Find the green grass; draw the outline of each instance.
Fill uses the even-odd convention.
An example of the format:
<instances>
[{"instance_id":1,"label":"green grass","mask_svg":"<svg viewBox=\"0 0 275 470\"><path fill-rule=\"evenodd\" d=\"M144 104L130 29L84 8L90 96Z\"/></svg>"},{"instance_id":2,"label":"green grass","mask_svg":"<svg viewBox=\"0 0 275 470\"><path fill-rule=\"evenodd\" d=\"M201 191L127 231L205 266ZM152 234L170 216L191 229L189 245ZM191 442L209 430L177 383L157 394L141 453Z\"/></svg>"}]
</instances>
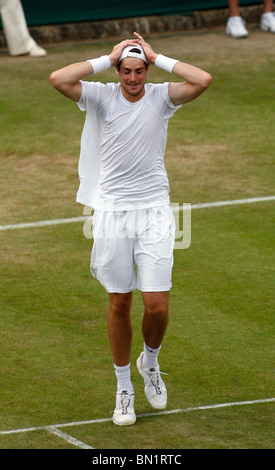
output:
<instances>
[{"instance_id":1,"label":"green grass","mask_svg":"<svg viewBox=\"0 0 275 470\"><path fill-rule=\"evenodd\" d=\"M89 260L92 242L84 237L81 223L1 232L1 285L0 306L1 326L0 431L111 417L114 404L115 380L106 326L108 300L105 291L89 272ZM274 202L192 210L192 243L188 250L176 250L170 305L170 321L160 355L161 369L170 373L165 378L169 395L168 410L274 397ZM273 103L275 62L271 53L272 37L254 30L252 36L244 42L233 41L218 32L199 35L190 34L151 39L152 46L163 53L202 66L214 76L211 88L196 101L183 107L170 122L166 161L171 183L172 202L204 202L274 195L274 141L275 129ZM101 54L114 45L110 42L50 47L46 60L12 59L4 54L0 55L2 87L0 93L1 129L1 225L5 224L82 215L82 209L75 201L79 145L84 116L72 102L67 101L51 88L48 78L52 70L72 62ZM110 421L65 428L65 432L94 448L111 449L254 449L274 448L274 403L255 404L185 412L177 414L140 417L132 428L118 428ZM75 446L43 430L0 436L0 448L5 449L69 449ZM143 342L141 331L143 308L140 293L135 291L132 314L134 333L132 358L137 414L153 412L144 398L143 385L134 364ZM150 74L153 81L168 80L167 74L152 67ZM101 76L103 80L114 80L114 73L111 69Z\"/></svg>"}]
</instances>

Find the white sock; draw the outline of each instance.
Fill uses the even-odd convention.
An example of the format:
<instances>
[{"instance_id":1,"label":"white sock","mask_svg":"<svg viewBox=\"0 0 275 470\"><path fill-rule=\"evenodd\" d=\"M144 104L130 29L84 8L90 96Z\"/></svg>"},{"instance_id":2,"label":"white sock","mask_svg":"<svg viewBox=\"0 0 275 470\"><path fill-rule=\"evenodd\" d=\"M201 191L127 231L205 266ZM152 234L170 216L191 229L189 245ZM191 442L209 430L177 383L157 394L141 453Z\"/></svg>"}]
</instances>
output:
<instances>
[{"instance_id":1,"label":"white sock","mask_svg":"<svg viewBox=\"0 0 275 470\"><path fill-rule=\"evenodd\" d=\"M127 390L131 392L133 392L134 391L133 386L131 381L130 362L128 365L124 366L116 366L114 363L115 372L117 379L117 391L119 392L123 390Z\"/></svg>"},{"instance_id":2,"label":"white sock","mask_svg":"<svg viewBox=\"0 0 275 470\"><path fill-rule=\"evenodd\" d=\"M154 368L158 365L158 361L157 360L159 352L161 348L161 345L159 348L155 349L148 347L144 342L144 347L143 364L142 364L144 368L150 368L148 369Z\"/></svg>"}]
</instances>

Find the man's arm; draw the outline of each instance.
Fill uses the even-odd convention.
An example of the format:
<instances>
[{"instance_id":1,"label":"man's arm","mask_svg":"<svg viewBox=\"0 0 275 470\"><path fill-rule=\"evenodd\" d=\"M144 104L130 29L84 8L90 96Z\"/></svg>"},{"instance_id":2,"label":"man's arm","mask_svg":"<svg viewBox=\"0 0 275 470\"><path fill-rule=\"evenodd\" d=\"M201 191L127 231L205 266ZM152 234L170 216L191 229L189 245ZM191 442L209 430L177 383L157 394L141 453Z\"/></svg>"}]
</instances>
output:
<instances>
[{"instance_id":1,"label":"man's arm","mask_svg":"<svg viewBox=\"0 0 275 470\"><path fill-rule=\"evenodd\" d=\"M93 73L93 69L91 65L88 61L81 62L72 64L53 72L50 76L50 80L53 86L61 93L67 97L73 100L78 102L80 98L82 90L80 80L85 77Z\"/></svg>"},{"instance_id":2,"label":"man's arm","mask_svg":"<svg viewBox=\"0 0 275 470\"><path fill-rule=\"evenodd\" d=\"M125 40L115 46L112 51L108 56L103 56L99 58L72 64L53 72L50 76L50 80L53 86L61 93L67 97L75 101L79 101L81 95L82 89L80 80L87 76L108 68L108 66L116 66L122 51L126 46L136 45L139 39L132 39L130 40ZM106 63L106 57L108 57L107 62L107 66Z\"/></svg>"},{"instance_id":3,"label":"man's arm","mask_svg":"<svg viewBox=\"0 0 275 470\"><path fill-rule=\"evenodd\" d=\"M211 83L212 79L210 74L195 66L168 58L164 56L161 56L161 61L165 66L165 60L167 63L167 68L162 67L182 78L184 82L174 83L170 83L168 90L169 96L173 104L176 106L189 102L199 96L202 92L206 90ZM142 37L138 33L134 33L139 40L139 43L143 48L147 57L148 63L158 65L160 62L160 54L155 53L150 45L144 41Z\"/></svg>"},{"instance_id":4,"label":"man's arm","mask_svg":"<svg viewBox=\"0 0 275 470\"><path fill-rule=\"evenodd\" d=\"M185 81L178 83L169 83L168 93L172 103L176 106L186 103L193 100L206 90L211 83L212 79L210 74L192 65L181 62L177 62L174 66L172 72L183 79Z\"/></svg>"}]
</instances>

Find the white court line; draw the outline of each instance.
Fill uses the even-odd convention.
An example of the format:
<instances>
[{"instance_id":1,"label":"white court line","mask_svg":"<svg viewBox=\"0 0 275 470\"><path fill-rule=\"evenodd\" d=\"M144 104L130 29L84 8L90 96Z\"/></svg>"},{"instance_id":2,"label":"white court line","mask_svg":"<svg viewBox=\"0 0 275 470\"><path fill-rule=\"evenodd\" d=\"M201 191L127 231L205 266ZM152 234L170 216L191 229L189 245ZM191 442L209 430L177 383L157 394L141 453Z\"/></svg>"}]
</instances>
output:
<instances>
[{"instance_id":1,"label":"white court line","mask_svg":"<svg viewBox=\"0 0 275 470\"><path fill-rule=\"evenodd\" d=\"M234 205L245 204L261 202L265 202L275 200L275 195L272 196L260 197L241 199L240 199L225 201L221 201L206 203L202 203L192 204L191 207L193 209L210 208L214 207L218 207Z\"/></svg>"},{"instance_id":2,"label":"white court line","mask_svg":"<svg viewBox=\"0 0 275 470\"><path fill-rule=\"evenodd\" d=\"M246 405L251 405L265 403L275 402L275 397L271 397L273 398L250 400L246 401L232 402L227 402L218 404L197 406L195 407L182 408L157 412L138 414L137 418L149 417L162 415L177 414L193 411L206 410ZM95 424L112 421L112 418L98 418L100 419L95 419L83 421L79 421L67 423L57 424L45 426L32 427L28 428L15 429L4 431L0 431L0 435L6 435L13 434L30 432L35 431L46 430L52 432L57 429L62 428L68 427L79 426L87 424Z\"/></svg>"},{"instance_id":3,"label":"white court line","mask_svg":"<svg viewBox=\"0 0 275 470\"><path fill-rule=\"evenodd\" d=\"M48 220L43 220L34 222L20 223L16 224L0 225L0 231L12 230L17 229L22 229L36 227L40 227L72 223L79 222L83 222L87 220L90 216L78 216L80 217L64 218ZM213 202L192 204L191 207L192 210L196 209L218 207L229 206L241 204L246 204L253 203L270 201L275 200L275 196L268 196L264 197L260 197L241 199L225 201L219 201ZM182 209L181 205L177 206L179 207L174 207L173 210L177 211Z\"/></svg>"},{"instance_id":4,"label":"white court line","mask_svg":"<svg viewBox=\"0 0 275 470\"><path fill-rule=\"evenodd\" d=\"M74 438L68 434L61 431L54 426L49 426L45 429L48 431L52 434L54 434L68 442L82 449L95 449L79 440Z\"/></svg>"},{"instance_id":5,"label":"white court line","mask_svg":"<svg viewBox=\"0 0 275 470\"><path fill-rule=\"evenodd\" d=\"M39 430L47 431L61 438L67 442L73 445L82 449L95 449L79 440L64 432L59 430L59 428L78 426L89 424L95 424L112 421L112 418L102 418L100 419L95 419L91 420L81 421L59 424L44 426L26 428L20 429L16 429L5 431L0 431L0 435L6 435L30 432L33 431L41 431ZM260 399L245 401L224 403L211 405L206 405L194 407L183 408L151 413L145 413L137 415L137 418L155 417L161 415L177 414L186 412L204 410L216 409L230 407L234 406L249 405L264 403L275 402L275 398L269 398L265 399Z\"/></svg>"}]
</instances>

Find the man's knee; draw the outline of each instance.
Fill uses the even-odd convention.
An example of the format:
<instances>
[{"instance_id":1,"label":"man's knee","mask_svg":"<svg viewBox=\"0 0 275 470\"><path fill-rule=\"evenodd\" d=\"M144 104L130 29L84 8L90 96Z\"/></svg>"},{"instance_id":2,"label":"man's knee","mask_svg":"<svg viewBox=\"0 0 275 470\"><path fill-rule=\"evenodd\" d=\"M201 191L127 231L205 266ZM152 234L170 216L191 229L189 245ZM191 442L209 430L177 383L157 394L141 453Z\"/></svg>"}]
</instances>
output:
<instances>
[{"instance_id":1,"label":"man's knee","mask_svg":"<svg viewBox=\"0 0 275 470\"><path fill-rule=\"evenodd\" d=\"M129 313L131 307L132 299L132 293L125 293L127 294L119 293L111 293L110 295L109 293L110 306L110 310L111 310L113 314L125 314Z\"/></svg>"},{"instance_id":2,"label":"man's knee","mask_svg":"<svg viewBox=\"0 0 275 470\"><path fill-rule=\"evenodd\" d=\"M143 296L145 308L146 313L151 316L166 317L168 314L168 303L169 293L164 292L166 293L149 293L143 294Z\"/></svg>"}]
</instances>

